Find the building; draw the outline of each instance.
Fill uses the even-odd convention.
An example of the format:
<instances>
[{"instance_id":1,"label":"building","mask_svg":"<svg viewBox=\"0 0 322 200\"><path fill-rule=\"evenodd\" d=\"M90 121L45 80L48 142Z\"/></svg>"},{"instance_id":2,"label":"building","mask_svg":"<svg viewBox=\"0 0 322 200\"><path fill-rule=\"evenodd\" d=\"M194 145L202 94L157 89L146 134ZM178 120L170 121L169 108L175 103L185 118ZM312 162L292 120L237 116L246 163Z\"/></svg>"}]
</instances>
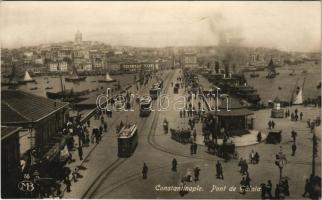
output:
<instances>
[{"instance_id":1,"label":"building","mask_svg":"<svg viewBox=\"0 0 322 200\"><path fill-rule=\"evenodd\" d=\"M82 43L82 33L78 30L75 35L75 43L79 44Z\"/></svg>"},{"instance_id":2,"label":"building","mask_svg":"<svg viewBox=\"0 0 322 200\"><path fill-rule=\"evenodd\" d=\"M67 103L59 102L32 94L16 90L2 90L1 113L1 124L7 126L17 126L21 127L25 130L24 135L20 137L19 142L20 144L21 154L25 154L32 149L37 149L37 150L41 156L45 154L53 147L54 141L60 138L58 135L58 130L62 129L67 122L68 116L69 104Z\"/></svg>"},{"instance_id":3,"label":"building","mask_svg":"<svg viewBox=\"0 0 322 200\"><path fill-rule=\"evenodd\" d=\"M49 64L49 71L52 72L57 72L59 70L58 67L58 63L56 62L52 62L50 63Z\"/></svg>"},{"instance_id":4,"label":"building","mask_svg":"<svg viewBox=\"0 0 322 200\"><path fill-rule=\"evenodd\" d=\"M192 53L185 53L182 55L182 59L181 63L184 68L189 68L198 67L197 58L196 54Z\"/></svg>"},{"instance_id":5,"label":"building","mask_svg":"<svg viewBox=\"0 0 322 200\"><path fill-rule=\"evenodd\" d=\"M228 104L227 102L227 98L223 98L225 99L221 99L221 104L219 105L219 109L216 109L216 111L211 111L210 114L213 115L216 120L216 125L215 129L216 129L218 134L224 132L230 136L240 135L248 133L248 129L253 129L254 123L253 125L254 118L249 116L253 116L253 112L248 109L247 108L247 104L235 98L228 98Z\"/></svg>"},{"instance_id":6,"label":"building","mask_svg":"<svg viewBox=\"0 0 322 200\"><path fill-rule=\"evenodd\" d=\"M63 72L67 72L68 70L68 66L67 62L63 61L62 61L58 63L59 69L59 71Z\"/></svg>"},{"instance_id":7,"label":"building","mask_svg":"<svg viewBox=\"0 0 322 200\"><path fill-rule=\"evenodd\" d=\"M1 197L6 199L9 198L19 198L18 184L20 177L20 166L19 135L19 131L21 128L13 126L7 127L9 126L1 126Z\"/></svg>"},{"instance_id":8,"label":"building","mask_svg":"<svg viewBox=\"0 0 322 200\"><path fill-rule=\"evenodd\" d=\"M124 72L131 72L133 73L141 71L141 70L149 72L158 70L159 68L159 63L157 62L146 62L142 63L125 63L121 64L120 69Z\"/></svg>"}]
</instances>

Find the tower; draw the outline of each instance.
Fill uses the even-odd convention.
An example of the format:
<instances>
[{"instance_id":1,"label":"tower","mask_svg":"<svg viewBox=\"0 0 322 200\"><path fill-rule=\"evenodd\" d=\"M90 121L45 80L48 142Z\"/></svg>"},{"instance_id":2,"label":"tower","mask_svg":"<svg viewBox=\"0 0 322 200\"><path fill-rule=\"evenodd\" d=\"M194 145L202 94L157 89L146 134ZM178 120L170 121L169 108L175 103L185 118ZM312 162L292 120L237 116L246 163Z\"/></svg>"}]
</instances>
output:
<instances>
[{"instance_id":1,"label":"tower","mask_svg":"<svg viewBox=\"0 0 322 200\"><path fill-rule=\"evenodd\" d=\"M82 33L78 30L75 35L75 43L81 43L82 41Z\"/></svg>"}]
</instances>

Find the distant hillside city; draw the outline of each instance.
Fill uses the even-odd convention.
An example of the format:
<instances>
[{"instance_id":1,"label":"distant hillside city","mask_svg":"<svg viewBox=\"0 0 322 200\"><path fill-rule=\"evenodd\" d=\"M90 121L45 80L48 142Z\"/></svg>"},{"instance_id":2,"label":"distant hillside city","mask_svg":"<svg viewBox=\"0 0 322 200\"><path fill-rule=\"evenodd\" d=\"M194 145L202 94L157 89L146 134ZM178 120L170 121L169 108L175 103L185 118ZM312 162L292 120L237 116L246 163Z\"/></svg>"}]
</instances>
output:
<instances>
[{"instance_id":1,"label":"distant hillside city","mask_svg":"<svg viewBox=\"0 0 322 200\"><path fill-rule=\"evenodd\" d=\"M275 49L245 47L231 44L227 41L216 46L196 47L175 47L153 48L122 46L113 46L95 41L84 41L82 33L78 30L73 41L63 42L11 49L1 48L1 71L3 75L9 75L14 65L18 73L23 73L28 70L31 75L56 74L62 74L70 72L74 69L81 73L89 74L94 73L103 73L108 72L112 74L125 73L135 73L140 70L144 69L149 71L153 68L176 68L180 66L199 67L213 69L216 65L220 65L227 61L235 73L244 70L254 70L266 67L271 59L272 59L277 66L287 65L296 65L308 61L320 62L320 52L311 53L285 52Z\"/></svg>"}]
</instances>

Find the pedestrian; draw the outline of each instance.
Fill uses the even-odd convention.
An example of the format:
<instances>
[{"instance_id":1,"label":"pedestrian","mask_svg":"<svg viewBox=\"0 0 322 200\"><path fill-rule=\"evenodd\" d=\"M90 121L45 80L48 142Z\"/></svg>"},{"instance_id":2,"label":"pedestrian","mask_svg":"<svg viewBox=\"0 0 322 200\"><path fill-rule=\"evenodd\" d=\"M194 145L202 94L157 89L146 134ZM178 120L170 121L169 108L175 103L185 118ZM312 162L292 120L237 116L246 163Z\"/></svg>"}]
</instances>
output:
<instances>
[{"instance_id":1,"label":"pedestrian","mask_svg":"<svg viewBox=\"0 0 322 200\"><path fill-rule=\"evenodd\" d=\"M172 161L172 171L176 172L177 170L177 160L174 158Z\"/></svg>"},{"instance_id":2,"label":"pedestrian","mask_svg":"<svg viewBox=\"0 0 322 200\"><path fill-rule=\"evenodd\" d=\"M180 118L182 118L182 110L179 111Z\"/></svg>"},{"instance_id":3,"label":"pedestrian","mask_svg":"<svg viewBox=\"0 0 322 200\"><path fill-rule=\"evenodd\" d=\"M264 199L265 199L266 195L266 190L267 192L266 185L267 184L263 183L259 186L261 186L261 198Z\"/></svg>"},{"instance_id":4,"label":"pedestrian","mask_svg":"<svg viewBox=\"0 0 322 200\"><path fill-rule=\"evenodd\" d=\"M78 150L78 152L80 160L83 160L83 152L82 147L83 146L79 145Z\"/></svg>"},{"instance_id":5,"label":"pedestrian","mask_svg":"<svg viewBox=\"0 0 322 200\"><path fill-rule=\"evenodd\" d=\"M303 117L303 113L301 112L300 112L300 119L301 121Z\"/></svg>"},{"instance_id":6,"label":"pedestrian","mask_svg":"<svg viewBox=\"0 0 322 200\"><path fill-rule=\"evenodd\" d=\"M295 156L295 154L297 147L295 143L296 142L293 142L292 149L292 156Z\"/></svg>"},{"instance_id":7,"label":"pedestrian","mask_svg":"<svg viewBox=\"0 0 322 200\"><path fill-rule=\"evenodd\" d=\"M298 116L299 115L295 114L295 121L298 121Z\"/></svg>"},{"instance_id":8,"label":"pedestrian","mask_svg":"<svg viewBox=\"0 0 322 200\"><path fill-rule=\"evenodd\" d=\"M240 187L241 191L240 190L241 194L246 194L245 188L246 190L246 182L245 177L242 177L242 179L240 183Z\"/></svg>"},{"instance_id":9,"label":"pedestrian","mask_svg":"<svg viewBox=\"0 0 322 200\"><path fill-rule=\"evenodd\" d=\"M272 120L271 124L272 128L273 130L275 126L275 122Z\"/></svg>"},{"instance_id":10,"label":"pedestrian","mask_svg":"<svg viewBox=\"0 0 322 200\"><path fill-rule=\"evenodd\" d=\"M268 180L268 182L266 186L266 190L268 195L269 195L269 199L272 199L272 192L271 194L272 190L272 185L271 180Z\"/></svg>"},{"instance_id":11,"label":"pedestrian","mask_svg":"<svg viewBox=\"0 0 322 200\"><path fill-rule=\"evenodd\" d=\"M218 161L217 160L216 168L217 174L217 178L219 178L224 179L222 166L220 162Z\"/></svg>"},{"instance_id":12,"label":"pedestrian","mask_svg":"<svg viewBox=\"0 0 322 200\"><path fill-rule=\"evenodd\" d=\"M200 169L197 167L194 169L194 173L195 179L194 178L195 182L199 180Z\"/></svg>"},{"instance_id":13,"label":"pedestrian","mask_svg":"<svg viewBox=\"0 0 322 200\"><path fill-rule=\"evenodd\" d=\"M245 179L245 187L251 189L250 185L251 179L249 176L249 173L247 173L247 175Z\"/></svg>"},{"instance_id":14,"label":"pedestrian","mask_svg":"<svg viewBox=\"0 0 322 200\"><path fill-rule=\"evenodd\" d=\"M247 174L248 172L248 165L246 159L244 159L244 173L242 174Z\"/></svg>"},{"instance_id":15,"label":"pedestrian","mask_svg":"<svg viewBox=\"0 0 322 200\"><path fill-rule=\"evenodd\" d=\"M101 119L101 124L105 123L104 122L104 116L102 114Z\"/></svg>"},{"instance_id":16,"label":"pedestrian","mask_svg":"<svg viewBox=\"0 0 322 200\"><path fill-rule=\"evenodd\" d=\"M291 134L293 139L293 142L296 142L297 132L293 130L292 130Z\"/></svg>"},{"instance_id":17,"label":"pedestrian","mask_svg":"<svg viewBox=\"0 0 322 200\"><path fill-rule=\"evenodd\" d=\"M272 127L271 123L271 119L268 123L268 129L271 129L271 125Z\"/></svg>"},{"instance_id":18,"label":"pedestrian","mask_svg":"<svg viewBox=\"0 0 322 200\"><path fill-rule=\"evenodd\" d=\"M238 165L240 168L240 172L243 173L243 158L241 157L239 162Z\"/></svg>"},{"instance_id":19,"label":"pedestrian","mask_svg":"<svg viewBox=\"0 0 322 200\"><path fill-rule=\"evenodd\" d=\"M256 152L254 158L255 156L255 163L258 164L259 162L260 157L258 153L259 152Z\"/></svg>"},{"instance_id":20,"label":"pedestrian","mask_svg":"<svg viewBox=\"0 0 322 200\"><path fill-rule=\"evenodd\" d=\"M77 176L78 174L77 169L76 167L72 173L72 175L74 182L77 182Z\"/></svg>"},{"instance_id":21,"label":"pedestrian","mask_svg":"<svg viewBox=\"0 0 322 200\"><path fill-rule=\"evenodd\" d=\"M194 152L194 144L193 142L190 146L190 150L191 156Z\"/></svg>"},{"instance_id":22,"label":"pedestrian","mask_svg":"<svg viewBox=\"0 0 322 200\"><path fill-rule=\"evenodd\" d=\"M197 152L197 145L198 144L194 143L193 148L193 153L196 154Z\"/></svg>"},{"instance_id":23,"label":"pedestrian","mask_svg":"<svg viewBox=\"0 0 322 200\"><path fill-rule=\"evenodd\" d=\"M280 193L279 184L276 184L275 193L275 199L280 199Z\"/></svg>"},{"instance_id":24,"label":"pedestrian","mask_svg":"<svg viewBox=\"0 0 322 200\"><path fill-rule=\"evenodd\" d=\"M66 186L66 190L68 193L71 192L71 183L68 176L66 178L65 176L64 183Z\"/></svg>"},{"instance_id":25,"label":"pedestrian","mask_svg":"<svg viewBox=\"0 0 322 200\"><path fill-rule=\"evenodd\" d=\"M261 142L262 138L261 132L259 131L257 135L257 142Z\"/></svg>"},{"instance_id":26,"label":"pedestrian","mask_svg":"<svg viewBox=\"0 0 322 200\"><path fill-rule=\"evenodd\" d=\"M144 163L142 171L143 179L146 179L147 178L148 168L146 164L147 163Z\"/></svg>"},{"instance_id":27,"label":"pedestrian","mask_svg":"<svg viewBox=\"0 0 322 200\"><path fill-rule=\"evenodd\" d=\"M196 129L194 127L193 132L193 136L195 142L196 140Z\"/></svg>"},{"instance_id":28,"label":"pedestrian","mask_svg":"<svg viewBox=\"0 0 322 200\"><path fill-rule=\"evenodd\" d=\"M301 196L305 197L308 192L310 195L310 184L309 179L306 179L305 188L304 187L305 191L304 194Z\"/></svg>"},{"instance_id":29,"label":"pedestrian","mask_svg":"<svg viewBox=\"0 0 322 200\"><path fill-rule=\"evenodd\" d=\"M295 114L299 113L298 112L297 108L296 110L295 108Z\"/></svg>"},{"instance_id":30,"label":"pedestrian","mask_svg":"<svg viewBox=\"0 0 322 200\"><path fill-rule=\"evenodd\" d=\"M107 123L105 121L103 125L104 127L104 132L107 132Z\"/></svg>"}]
</instances>

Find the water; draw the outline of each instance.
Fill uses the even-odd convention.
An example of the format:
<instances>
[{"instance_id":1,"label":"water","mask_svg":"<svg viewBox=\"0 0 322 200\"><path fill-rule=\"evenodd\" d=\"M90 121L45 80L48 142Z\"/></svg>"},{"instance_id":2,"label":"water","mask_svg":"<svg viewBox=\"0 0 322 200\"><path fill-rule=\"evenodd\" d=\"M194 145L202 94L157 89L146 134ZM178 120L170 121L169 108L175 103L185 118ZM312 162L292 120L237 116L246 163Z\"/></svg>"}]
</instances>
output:
<instances>
[{"instance_id":1,"label":"water","mask_svg":"<svg viewBox=\"0 0 322 200\"><path fill-rule=\"evenodd\" d=\"M321 80L321 70L320 66L312 63L305 63L305 64L294 66L286 66L281 68L277 68L277 70L280 74L274 79L266 79L267 71L256 72L261 76L257 78L249 78L250 73L245 73L248 84L258 90L258 92L261 98L265 103L269 100L273 100L277 97L281 100L290 101L293 92L298 79L298 86L302 86L305 77L305 82L303 92L303 99L312 98L316 98L322 91L316 88L316 87ZM293 69L295 69L296 76L289 76ZM305 75L301 72L306 69L307 73ZM280 90L277 88L279 87L283 88Z\"/></svg>"},{"instance_id":2,"label":"water","mask_svg":"<svg viewBox=\"0 0 322 200\"><path fill-rule=\"evenodd\" d=\"M46 93L47 91L52 92L56 92L61 91L61 82L59 77L54 77L43 76L39 77L33 77L33 78L38 84L33 83L31 82L24 85L19 85L18 89L20 90L40 96L46 97ZM105 82L99 83L98 80L104 80L106 76L88 76L85 81L82 81L77 83L69 82L65 82L63 76L63 84L65 85L65 89L70 90L68 89L73 89L75 92L87 90L94 90L98 88L100 89L102 87L107 88L111 88L115 87L113 85L117 84L117 82ZM134 78L135 74L125 74L123 75L116 75L110 77L115 80L118 81L123 88L128 85L134 83ZM36 87L39 89L35 90L29 90L34 87ZM9 87L7 86L2 86L2 89L6 89ZM53 87L53 89L47 89L49 90L44 89L47 87ZM46 80L45 77L49 77ZM49 83L46 82L49 81ZM97 82L92 82L95 81Z\"/></svg>"}]
</instances>

